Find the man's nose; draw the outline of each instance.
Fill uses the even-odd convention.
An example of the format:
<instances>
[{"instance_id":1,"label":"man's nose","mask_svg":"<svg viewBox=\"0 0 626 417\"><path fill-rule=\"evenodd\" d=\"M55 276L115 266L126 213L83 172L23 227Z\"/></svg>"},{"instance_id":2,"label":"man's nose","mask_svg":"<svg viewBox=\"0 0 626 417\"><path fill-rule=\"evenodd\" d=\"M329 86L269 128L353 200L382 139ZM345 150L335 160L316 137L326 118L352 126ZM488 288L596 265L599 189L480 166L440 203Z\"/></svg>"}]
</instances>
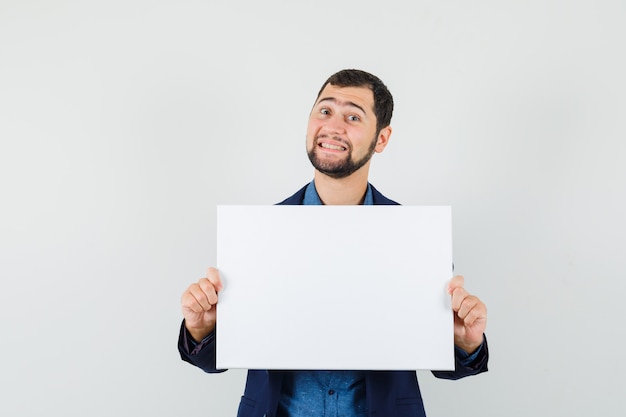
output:
<instances>
[{"instance_id":1,"label":"man's nose","mask_svg":"<svg viewBox=\"0 0 626 417\"><path fill-rule=\"evenodd\" d=\"M323 133L334 134L341 134L345 133L345 124L342 118L337 116L333 116L327 120L322 129Z\"/></svg>"}]
</instances>

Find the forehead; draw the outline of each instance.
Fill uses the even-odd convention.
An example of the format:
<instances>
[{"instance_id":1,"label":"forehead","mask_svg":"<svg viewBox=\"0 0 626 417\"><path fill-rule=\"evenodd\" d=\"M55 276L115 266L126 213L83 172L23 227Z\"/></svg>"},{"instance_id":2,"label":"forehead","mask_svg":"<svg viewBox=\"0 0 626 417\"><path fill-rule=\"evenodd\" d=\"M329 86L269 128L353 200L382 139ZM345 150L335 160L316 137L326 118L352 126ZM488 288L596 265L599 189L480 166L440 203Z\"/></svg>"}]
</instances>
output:
<instances>
[{"instance_id":1,"label":"forehead","mask_svg":"<svg viewBox=\"0 0 626 417\"><path fill-rule=\"evenodd\" d=\"M368 86L358 87L341 87L330 84L328 84L321 92L315 104L317 104L323 101L330 101L340 105L348 106L352 105L356 105L362 108L366 111L373 111L374 107L374 98L372 90Z\"/></svg>"}]
</instances>

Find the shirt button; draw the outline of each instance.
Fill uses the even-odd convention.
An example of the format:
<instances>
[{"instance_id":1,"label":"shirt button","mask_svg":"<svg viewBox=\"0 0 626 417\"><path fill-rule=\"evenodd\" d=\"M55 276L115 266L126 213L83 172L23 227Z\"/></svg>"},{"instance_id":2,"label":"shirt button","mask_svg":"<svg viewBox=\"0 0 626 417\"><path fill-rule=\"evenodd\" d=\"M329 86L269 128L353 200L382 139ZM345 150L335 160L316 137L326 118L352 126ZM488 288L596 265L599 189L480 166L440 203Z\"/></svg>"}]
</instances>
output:
<instances>
[{"instance_id":1,"label":"shirt button","mask_svg":"<svg viewBox=\"0 0 626 417\"><path fill-rule=\"evenodd\" d=\"M330 395L332 395L336 392L335 391L331 389L331 390L328 391L329 396Z\"/></svg>"}]
</instances>

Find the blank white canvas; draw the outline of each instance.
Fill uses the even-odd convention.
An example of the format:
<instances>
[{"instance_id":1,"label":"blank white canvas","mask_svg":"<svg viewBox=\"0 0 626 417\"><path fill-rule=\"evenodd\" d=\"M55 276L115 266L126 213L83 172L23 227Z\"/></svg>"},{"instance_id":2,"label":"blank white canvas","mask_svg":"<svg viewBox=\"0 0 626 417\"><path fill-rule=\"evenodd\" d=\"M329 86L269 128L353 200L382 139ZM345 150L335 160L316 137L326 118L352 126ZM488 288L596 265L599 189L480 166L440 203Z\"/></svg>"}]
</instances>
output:
<instances>
[{"instance_id":1,"label":"blank white canvas","mask_svg":"<svg viewBox=\"0 0 626 417\"><path fill-rule=\"evenodd\" d=\"M452 239L450 206L218 206L218 265L224 284L217 308L217 368L278 369L358 369L381 370L423 369L454 370L453 336L453 318L446 286L452 275Z\"/></svg>"}]
</instances>

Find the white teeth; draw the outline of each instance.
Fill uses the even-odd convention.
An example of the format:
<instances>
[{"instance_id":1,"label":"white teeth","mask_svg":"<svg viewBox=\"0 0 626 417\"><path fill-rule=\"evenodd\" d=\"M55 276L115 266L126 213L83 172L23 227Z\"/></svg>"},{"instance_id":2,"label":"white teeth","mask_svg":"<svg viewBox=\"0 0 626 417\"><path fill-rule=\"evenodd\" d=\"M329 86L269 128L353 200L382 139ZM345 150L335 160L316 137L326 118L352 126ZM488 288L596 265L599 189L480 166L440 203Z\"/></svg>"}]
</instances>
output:
<instances>
[{"instance_id":1,"label":"white teeth","mask_svg":"<svg viewBox=\"0 0 626 417\"><path fill-rule=\"evenodd\" d=\"M322 147L333 150L345 150L345 148L341 146L334 145L325 143L321 143L321 147Z\"/></svg>"}]
</instances>

